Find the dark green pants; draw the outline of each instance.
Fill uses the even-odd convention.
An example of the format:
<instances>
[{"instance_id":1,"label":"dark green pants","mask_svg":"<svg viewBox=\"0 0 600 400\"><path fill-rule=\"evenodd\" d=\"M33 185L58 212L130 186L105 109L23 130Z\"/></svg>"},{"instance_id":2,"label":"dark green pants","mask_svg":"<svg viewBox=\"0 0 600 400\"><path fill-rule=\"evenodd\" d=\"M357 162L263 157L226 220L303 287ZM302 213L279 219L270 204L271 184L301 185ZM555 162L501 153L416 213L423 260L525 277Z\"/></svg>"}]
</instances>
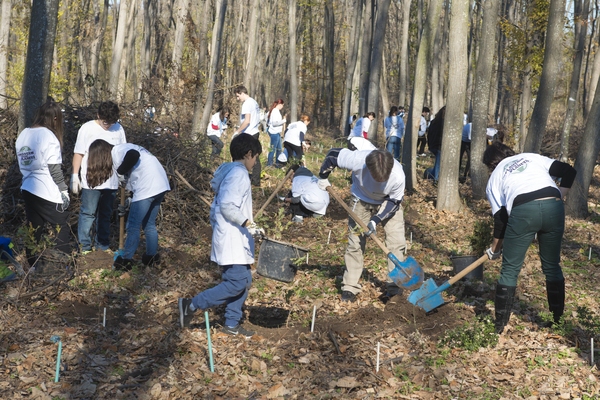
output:
<instances>
[{"instance_id":1,"label":"dark green pants","mask_svg":"<svg viewBox=\"0 0 600 400\"><path fill-rule=\"evenodd\" d=\"M532 201L518 206L512 209L508 222L503 243L503 251L502 266L499 283L506 286L516 286L518 277L528 249L536 233L539 246L539 251L543 272L548 282L559 281L564 279L560 265L560 253L565 221L564 205L561 199L545 199Z\"/></svg>"}]
</instances>

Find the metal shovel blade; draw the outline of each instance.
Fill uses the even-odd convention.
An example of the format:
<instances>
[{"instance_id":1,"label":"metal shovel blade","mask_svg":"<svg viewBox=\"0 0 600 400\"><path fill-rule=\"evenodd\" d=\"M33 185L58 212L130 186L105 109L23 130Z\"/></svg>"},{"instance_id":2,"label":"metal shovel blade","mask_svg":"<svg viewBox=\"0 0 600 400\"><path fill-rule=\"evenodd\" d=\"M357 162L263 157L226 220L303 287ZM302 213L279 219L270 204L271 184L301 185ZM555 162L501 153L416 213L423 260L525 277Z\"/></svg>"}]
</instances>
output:
<instances>
[{"instance_id":1,"label":"metal shovel blade","mask_svg":"<svg viewBox=\"0 0 600 400\"><path fill-rule=\"evenodd\" d=\"M414 258L409 256L405 261L399 261L397 257L394 254L390 252L387 257L395 264L396 268L388 273L388 276L399 286L411 290L418 288L422 284L424 277L424 273L422 269Z\"/></svg>"},{"instance_id":2,"label":"metal shovel blade","mask_svg":"<svg viewBox=\"0 0 600 400\"><path fill-rule=\"evenodd\" d=\"M438 287L432 278L426 280L419 289L414 291L409 295L408 300L410 303L424 309L427 313L428 312L444 304L445 303L441 294L441 292L447 289L450 285L446 281L442 286Z\"/></svg>"}]
</instances>

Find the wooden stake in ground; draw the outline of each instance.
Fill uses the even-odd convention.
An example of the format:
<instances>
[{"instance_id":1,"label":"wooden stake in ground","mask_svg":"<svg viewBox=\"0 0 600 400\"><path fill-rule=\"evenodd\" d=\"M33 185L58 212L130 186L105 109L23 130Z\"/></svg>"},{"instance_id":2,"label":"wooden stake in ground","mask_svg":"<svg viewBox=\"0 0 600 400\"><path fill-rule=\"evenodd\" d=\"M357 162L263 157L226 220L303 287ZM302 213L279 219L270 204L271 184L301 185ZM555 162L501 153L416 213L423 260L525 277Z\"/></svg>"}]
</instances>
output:
<instances>
[{"instance_id":1,"label":"wooden stake in ground","mask_svg":"<svg viewBox=\"0 0 600 400\"><path fill-rule=\"evenodd\" d=\"M290 169L282 181L280 182L272 193L263 205L254 216L254 220L256 221L263 212L267 206L271 201L277 194L280 189L282 188L284 183L290 178L294 171Z\"/></svg>"}]
</instances>

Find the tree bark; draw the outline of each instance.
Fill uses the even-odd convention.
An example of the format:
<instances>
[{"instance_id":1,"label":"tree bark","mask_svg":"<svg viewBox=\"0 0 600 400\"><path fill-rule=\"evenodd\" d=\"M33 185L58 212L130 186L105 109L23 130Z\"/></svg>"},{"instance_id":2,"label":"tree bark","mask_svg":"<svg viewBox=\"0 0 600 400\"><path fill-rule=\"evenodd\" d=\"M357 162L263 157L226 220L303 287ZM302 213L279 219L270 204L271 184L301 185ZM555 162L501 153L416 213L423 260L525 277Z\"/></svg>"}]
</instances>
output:
<instances>
[{"instance_id":1,"label":"tree bark","mask_svg":"<svg viewBox=\"0 0 600 400\"><path fill-rule=\"evenodd\" d=\"M255 84L256 56L258 45L257 43L258 39L258 18L260 9L259 4L259 0L252 0L251 12L248 33L248 44L247 57L246 72L244 80L246 86L250 94L253 94L255 90Z\"/></svg>"},{"instance_id":2,"label":"tree bark","mask_svg":"<svg viewBox=\"0 0 600 400\"><path fill-rule=\"evenodd\" d=\"M8 48L10 31L11 13L11 0L2 0L1 8L0 31L0 109L7 109L7 81L8 59Z\"/></svg>"},{"instance_id":3,"label":"tree bark","mask_svg":"<svg viewBox=\"0 0 600 400\"><path fill-rule=\"evenodd\" d=\"M539 90L537 94L531 121L528 131L524 149L527 152L539 153L541 146L551 106L559 77L562 48L562 43L565 7L565 0L550 0L549 18L546 36L546 46L544 54L543 67L540 83Z\"/></svg>"},{"instance_id":4,"label":"tree bark","mask_svg":"<svg viewBox=\"0 0 600 400\"><path fill-rule=\"evenodd\" d=\"M32 124L37 108L46 101L49 91L50 77L51 73L59 5L59 0L33 0L31 8L31 14L27 52L22 88L18 126L19 132Z\"/></svg>"},{"instance_id":5,"label":"tree bark","mask_svg":"<svg viewBox=\"0 0 600 400\"><path fill-rule=\"evenodd\" d=\"M406 0L401 3L402 11L402 34L400 50L399 73L399 105L403 105L408 104L408 84L409 52L408 47L409 33L411 0Z\"/></svg>"},{"instance_id":6,"label":"tree bark","mask_svg":"<svg viewBox=\"0 0 600 400\"><path fill-rule=\"evenodd\" d=\"M469 0L452 0L449 38L449 58L448 91L452 96L447 101L442 142L441 160L438 187L438 196L436 206L437 210L447 210L453 212L459 211L461 207L461 202L459 194L459 151L461 144L464 110L466 95L466 81L468 65L465 61L468 57L467 50L467 44L469 20Z\"/></svg>"},{"instance_id":7,"label":"tree bark","mask_svg":"<svg viewBox=\"0 0 600 400\"><path fill-rule=\"evenodd\" d=\"M412 94L412 100L409 109L408 121L406 126L404 140L402 160L406 160L404 164L406 179L406 190L412 190L415 188L417 183L416 172L416 145L422 108L423 108L428 75L427 74L428 67L433 51L433 43L439 22L442 6L442 1L433 1L428 9L427 18L419 44L419 48L417 56Z\"/></svg>"},{"instance_id":8,"label":"tree bark","mask_svg":"<svg viewBox=\"0 0 600 400\"><path fill-rule=\"evenodd\" d=\"M362 32L362 41L360 59L359 97L359 117L370 111L378 111L376 110L367 110L368 104L369 75L370 71L369 69L371 61L372 42L373 32L373 20L374 0L365 0L365 7L362 16L362 23L363 27Z\"/></svg>"},{"instance_id":9,"label":"tree bark","mask_svg":"<svg viewBox=\"0 0 600 400\"><path fill-rule=\"evenodd\" d=\"M119 4L117 30L113 45L112 54L112 58L110 66L108 90L110 96L118 101L120 98L122 93L119 89L119 82L120 70L125 41L125 37L127 25L127 12L129 4L128 2L133 0L122 0Z\"/></svg>"},{"instance_id":10,"label":"tree bark","mask_svg":"<svg viewBox=\"0 0 600 400\"><path fill-rule=\"evenodd\" d=\"M324 47L323 51L324 55L324 102L326 118L325 119L325 123L326 127L332 127L334 123L334 73L335 61L334 57L335 33L335 17L333 4L333 0L325 0L324 27Z\"/></svg>"},{"instance_id":11,"label":"tree bark","mask_svg":"<svg viewBox=\"0 0 600 400\"><path fill-rule=\"evenodd\" d=\"M289 0L289 16L288 20L289 40L289 50L290 96L290 121L297 121L298 101L298 80L297 73L296 40L296 26L297 0Z\"/></svg>"},{"instance_id":12,"label":"tree bark","mask_svg":"<svg viewBox=\"0 0 600 400\"><path fill-rule=\"evenodd\" d=\"M96 101L99 97L101 90L104 86L106 80L100 79L99 72L99 66L104 38L107 26L109 7L109 0L96 0L93 7L94 13L93 32L93 39L90 48L90 71L93 88L91 93L92 101ZM102 1L102 8L100 8L99 1Z\"/></svg>"},{"instance_id":13,"label":"tree bark","mask_svg":"<svg viewBox=\"0 0 600 400\"><path fill-rule=\"evenodd\" d=\"M348 136L350 132L349 119L351 111L353 82L354 73L356 68L356 64L358 56L358 52L359 42L358 37L360 30L359 26L362 7L362 0L353 0L350 8L353 12L351 19L351 24L349 38L347 45L347 51L346 76L344 90L344 99L340 129L344 134L344 136Z\"/></svg>"},{"instance_id":14,"label":"tree bark","mask_svg":"<svg viewBox=\"0 0 600 400\"><path fill-rule=\"evenodd\" d=\"M485 193L488 177L488 172L480 157L486 149L486 134L489 106L492 84L492 77L493 63L496 46L497 23L500 0L484 0L482 4L483 21L481 25L481 38L476 66L473 99L473 111L470 174L472 183L473 196L476 200L485 198Z\"/></svg>"}]
</instances>

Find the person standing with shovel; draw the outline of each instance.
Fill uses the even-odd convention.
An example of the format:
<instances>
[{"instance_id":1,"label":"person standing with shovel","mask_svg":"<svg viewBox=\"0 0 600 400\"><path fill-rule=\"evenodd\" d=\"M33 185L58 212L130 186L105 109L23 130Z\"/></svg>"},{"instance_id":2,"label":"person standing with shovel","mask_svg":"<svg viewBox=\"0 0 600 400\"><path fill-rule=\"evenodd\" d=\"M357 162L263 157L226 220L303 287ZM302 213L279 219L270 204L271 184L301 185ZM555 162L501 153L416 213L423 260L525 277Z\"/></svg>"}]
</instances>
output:
<instances>
[{"instance_id":1,"label":"person standing with shovel","mask_svg":"<svg viewBox=\"0 0 600 400\"><path fill-rule=\"evenodd\" d=\"M352 208L354 212L368 227L369 232L358 234L357 229L357 223L350 217L348 222L349 230L348 244L345 255L346 270L343 277L341 300L345 302L354 302L361 289L359 282L364 266L363 256L366 244L367 237L375 233L378 225L383 226L386 236L385 244L391 252L403 258L404 249L406 246L403 213L401 203L404 196L405 182L405 176L400 163L394 159L391 153L381 150L352 151L348 149L331 149L322 164L319 175L319 187L325 191L329 185L328 177L335 167L339 167L352 171ZM392 297L400 291L399 287L388 277L386 297ZM388 271L393 271L396 266L392 261L388 260Z\"/></svg>"},{"instance_id":2,"label":"person standing with shovel","mask_svg":"<svg viewBox=\"0 0 600 400\"><path fill-rule=\"evenodd\" d=\"M509 320L517 284L517 279L523 264L529 246L537 234L542 270L546 278L547 299L554 323L559 323L564 310L565 296L565 282L560 263L560 253L565 221L564 205L562 199L574 182L577 171L568 164L536 154L530 153L515 154L511 148L499 142L495 142L484 151L483 162L492 172L485 191L494 216L494 237L492 245L487 251L489 259L498 259L502 254L502 267L496 288L495 303L495 325L496 333L501 334ZM555 184L554 178L560 178L560 185Z\"/></svg>"}]
</instances>

